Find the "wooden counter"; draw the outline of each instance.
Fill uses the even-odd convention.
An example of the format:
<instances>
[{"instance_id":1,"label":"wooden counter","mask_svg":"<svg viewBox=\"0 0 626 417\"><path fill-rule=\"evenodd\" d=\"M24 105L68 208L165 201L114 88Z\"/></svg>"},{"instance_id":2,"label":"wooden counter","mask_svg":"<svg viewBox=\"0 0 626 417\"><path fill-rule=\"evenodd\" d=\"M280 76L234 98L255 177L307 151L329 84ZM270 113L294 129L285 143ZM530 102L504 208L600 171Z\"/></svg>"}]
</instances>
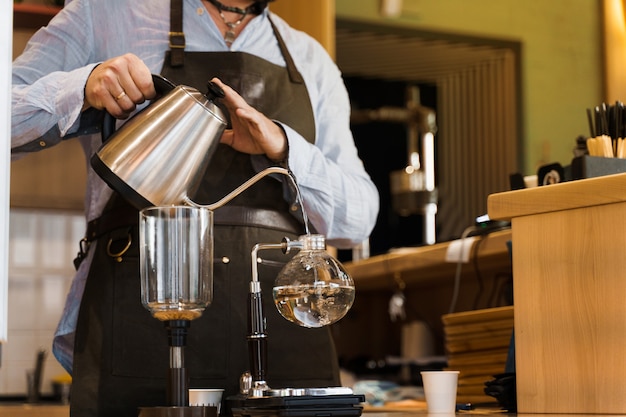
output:
<instances>
[{"instance_id":1,"label":"wooden counter","mask_svg":"<svg viewBox=\"0 0 626 417\"><path fill-rule=\"evenodd\" d=\"M24 405L6 406L0 405L0 417L69 417L69 406L32 406ZM367 417L397 417L434 416L428 413L426 409L404 409L396 407L392 409L385 407L368 407L363 411L362 416ZM472 415L474 414L483 416L488 415L496 416L541 417L552 417L552 414L530 414L526 415L520 414L507 414L498 409L490 408L480 408L474 411L460 412L449 415L446 414L441 416L451 417L456 416L456 417ZM562 415L559 417L584 417L589 416L584 414L571 414L567 415ZM613 415L610 417L626 417L626 416Z\"/></svg>"},{"instance_id":2,"label":"wooden counter","mask_svg":"<svg viewBox=\"0 0 626 417\"><path fill-rule=\"evenodd\" d=\"M498 220L511 220L515 218L574 209L588 208L610 204L626 202L626 174L618 174L563 183L540 187L525 189L490 195L488 199L488 212L491 219Z\"/></svg>"},{"instance_id":3,"label":"wooden counter","mask_svg":"<svg viewBox=\"0 0 626 417\"><path fill-rule=\"evenodd\" d=\"M510 219L512 223L512 239L518 412L523 413L567 413L626 414L626 357L624 353L626 338L626 173L492 195L488 199L488 214L493 219Z\"/></svg>"},{"instance_id":4,"label":"wooden counter","mask_svg":"<svg viewBox=\"0 0 626 417\"><path fill-rule=\"evenodd\" d=\"M4 405L0 403L0 417L69 417L70 414L69 409L69 405L32 405L28 404L10 405Z\"/></svg>"},{"instance_id":5,"label":"wooden counter","mask_svg":"<svg viewBox=\"0 0 626 417\"><path fill-rule=\"evenodd\" d=\"M361 291L385 289L395 289L397 285L395 279L400 275L403 282L408 286L426 286L436 281L447 283L451 282L455 274L456 262L446 262L446 255L452 242L446 242L427 246L399 249L389 253L354 262L346 262L344 265L349 274L353 277L357 291ZM475 255L480 259L482 265L486 268L506 268L510 263L510 258L506 244L511 238L511 230L502 230L476 239L482 239Z\"/></svg>"}]
</instances>

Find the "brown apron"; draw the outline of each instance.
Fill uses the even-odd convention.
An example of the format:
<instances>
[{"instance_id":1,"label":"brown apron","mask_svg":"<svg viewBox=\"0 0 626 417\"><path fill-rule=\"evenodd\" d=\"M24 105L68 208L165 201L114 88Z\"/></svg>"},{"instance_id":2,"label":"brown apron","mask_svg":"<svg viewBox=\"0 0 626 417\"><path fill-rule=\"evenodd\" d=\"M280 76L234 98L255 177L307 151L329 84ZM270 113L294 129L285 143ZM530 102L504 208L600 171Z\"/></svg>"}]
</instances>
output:
<instances>
[{"instance_id":1,"label":"brown apron","mask_svg":"<svg viewBox=\"0 0 626 417\"><path fill-rule=\"evenodd\" d=\"M138 407L166 405L166 374L169 363L169 348L164 324L153 318L141 304L137 227L138 214L118 195L114 195L105 210L119 219L129 214L129 223L100 235L80 309L75 342L71 417L103 416L136 417ZM214 279L214 299L202 317L191 322L185 352L185 364L190 376L190 387L217 387L225 389L225 397L237 393L239 377L249 367L246 341L248 288L251 278L250 253L255 243L279 243L284 236L293 238L304 232L303 226L289 212L289 206L283 197L282 181L267 177L215 212L214 244L215 250ZM308 93L276 28L273 28L288 66L284 68L249 54L236 52L184 52L184 66L171 67L168 55L161 74L177 83L189 85L204 91L208 80L216 75L237 90L249 103L269 117L284 122L313 143L315 136L314 120ZM267 319L268 347L268 382L271 388L337 386L339 382L337 359L329 329L303 329L283 319L274 308L271 294L274 279L288 258L279 251L264 251L259 271ZM220 145L193 200L202 204L215 202L255 174L249 156ZM120 263L114 255L130 242L131 246L122 254Z\"/></svg>"}]
</instances>

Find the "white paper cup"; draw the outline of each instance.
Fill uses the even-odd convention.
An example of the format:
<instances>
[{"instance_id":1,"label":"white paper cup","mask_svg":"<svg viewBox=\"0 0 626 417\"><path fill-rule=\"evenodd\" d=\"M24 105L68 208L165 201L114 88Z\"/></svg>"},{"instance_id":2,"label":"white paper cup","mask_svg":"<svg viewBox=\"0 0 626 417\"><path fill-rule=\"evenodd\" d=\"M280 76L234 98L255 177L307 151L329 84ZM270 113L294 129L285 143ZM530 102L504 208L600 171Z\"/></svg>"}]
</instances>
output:
<instances>
[{"instance_id":1,"label":"white paper cup","mask_svg":"<svg viewBox=\"0 0 626 417\"><path fill-rule=\"evenodd\" d=\"M459 371L422 371L421 373L426 401L427 405L428 413L454 413L456 410L456 396Z\"/></svg>"},{"instance_id":2,"label":"white paper cup","mask_svg":"<svg viewBox=\"0 0 626 417\"><path fill-rule=\"evenodd\" d=\"M217 407L217 413L220 414L222 396L224 389L206 389L189 389L189 406L210 406Z\"/></svg>"}]
</instances>

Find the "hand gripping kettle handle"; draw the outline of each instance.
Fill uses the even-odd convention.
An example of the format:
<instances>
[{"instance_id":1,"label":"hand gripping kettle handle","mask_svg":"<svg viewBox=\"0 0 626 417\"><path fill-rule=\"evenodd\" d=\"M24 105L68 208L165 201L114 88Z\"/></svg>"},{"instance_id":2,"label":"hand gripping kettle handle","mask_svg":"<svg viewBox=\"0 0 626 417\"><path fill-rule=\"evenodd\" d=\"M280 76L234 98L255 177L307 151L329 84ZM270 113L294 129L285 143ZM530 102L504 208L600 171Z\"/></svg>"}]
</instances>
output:
<instances>
[{"instance_id":1,"label":"hand gripping kettle handle","mask_svg":"<svg viewBox=\"0 0 626 417\"><path fill-rule=\"evenodd\" d=\"M168 93L176 87L176 85L164 77L160 75L152 74L153 82L158 95L162 96ZM102 126L101 134L103 143L115 132L116 128L116 118L112 116L109 112L105 111Z\"/></svg>"}]
</instances>

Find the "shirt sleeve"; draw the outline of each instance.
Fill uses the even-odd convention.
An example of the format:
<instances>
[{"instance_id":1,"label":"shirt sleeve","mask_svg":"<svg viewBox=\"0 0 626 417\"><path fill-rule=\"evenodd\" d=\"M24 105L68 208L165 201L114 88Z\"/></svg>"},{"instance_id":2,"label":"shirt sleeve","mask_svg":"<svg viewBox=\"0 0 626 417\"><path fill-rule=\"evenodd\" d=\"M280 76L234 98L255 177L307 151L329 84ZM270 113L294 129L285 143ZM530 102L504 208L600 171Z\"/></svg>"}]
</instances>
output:
<instances>
[{"instance_id":1,"label":"shirt sleeve","mask_svg":"<svg viewBox=\"0 0 626 417\"><path fill-rule=\"evenodd\" d=\"M82 12L83 7L78 7L82 2L75 2L75 7L69 6L56 16L47 27L42 28L33 35L25 51L13 62L12 87L12 126L11 131L13 156L19 156L19 152L31 152L57 144L64 136L77 131L84 99L84 86L89 75L97 63L89 63L89 51L93 49L89 34L84 28L90 26L85 23L87 13ZM71 36L72 33L83 33L87 36Z\"/></svg>"}]
</instances>

